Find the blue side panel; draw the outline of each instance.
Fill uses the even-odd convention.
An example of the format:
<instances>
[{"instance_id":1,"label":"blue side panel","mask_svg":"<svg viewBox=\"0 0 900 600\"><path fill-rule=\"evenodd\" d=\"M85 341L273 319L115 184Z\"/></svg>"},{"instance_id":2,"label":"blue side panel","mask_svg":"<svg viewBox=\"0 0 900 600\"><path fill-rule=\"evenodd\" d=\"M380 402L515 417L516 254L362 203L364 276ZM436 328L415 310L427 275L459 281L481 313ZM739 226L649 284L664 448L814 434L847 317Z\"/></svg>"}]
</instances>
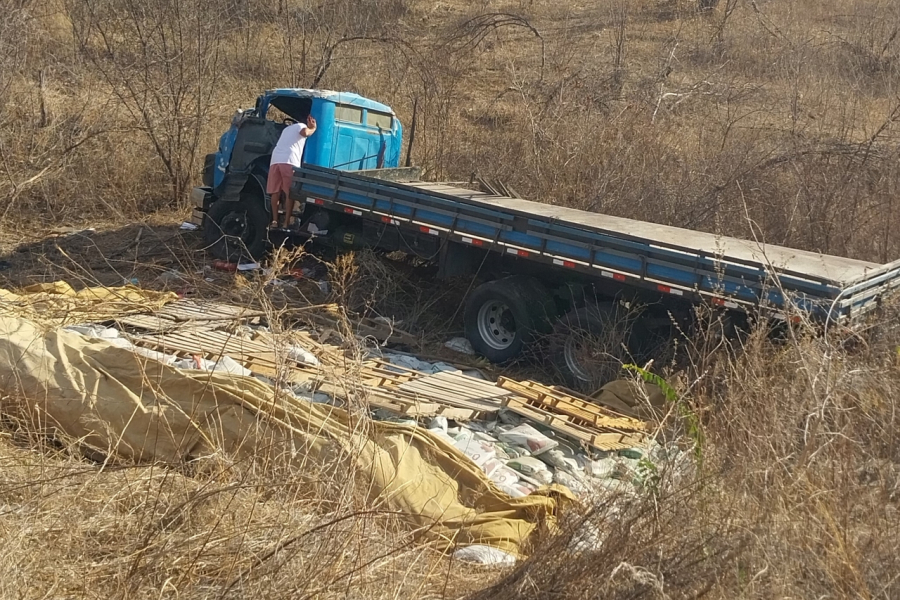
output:
<instances>
[{"instance_id":1,"label":"blue side panel","mask_svg":"<svg viewBox=\"0 0 900 600\"><path fill-rule=\"evenodd\" d=\"M333 168L341 170L357 170L375 168L377 161L377 143L371 144L372 151L370 155L370 141L373 136L370 132L366 131L364 127L337 121L334 125L334 146L332 154Z\"/></svg>"},{"instance_id":2,"label":"blue side panel","mask_svg":"<svg viewBox=\"0 0 900 600\"><path fill-rule=\"evenodd\" d=\"M314 98L312 102L311 115L317 120L317 131L307 139L304 150L303 161L308 164L326 167L330 167L333 147L334 123L334 103L320 98Z\"/></svg>"},{"instance_id":3,"label":"blue side panel","mask_svg":"<svg viewBox=\"0 0 900 600\"><path fill-rule=\"evenodd\" d=\"M503 241L525 247L537 248L541 248L542 240L538 237L523 233L512 231L504 231L499 238Z\"/></svg>"},{"instance_id":4,"label":"blue side panel","mask_svg":"<svg viewBox=\"0 0 900 600\"><path fill-rule=\"evenodd\" d=\"M215 167L213 175L213 187L215 188L223 183L231 157L238 130L233 123L230 128L221 136L215 162Z\"/></svg>"},{"instance_id":5,"label":"blue side panel","mask_svg":"<svg viewBox=\"0 0 900 600\"><path fill-rule=\"evenodd\" d=\"M448 227L453 224L454 218L448 215L444 215L430 211L424 210L418 210L416 214L416 219L431 222L440 226Z\"/></svg>"},{"instance_id":6,"label":"blue side panel","mask_svg":"<svg viewBox=\"0 0 900 600\"><path fill-rule=\"evenodd\" d=\"M707 291L723 291L728 294L746 300L754 300L757 296L756 291L746 286L730 281L719 278L715 278L707 276L702 279L701 286Z\"/></svg>"},{"instance_id":7,"label":"blue side panel","mask_svg":"<svg viewBox=\"0 0 900 600\"><path fill-rule=\"evenodd\" d=\"M629 271L633 273L641 273L642 263L640 259L627 257L607 251L597 250L594 255L594 262L598 264L621 270Z\"/></svg>"},{"instance_id":8,"label":"blue side panel","mask_svg":"<svg viewBox=\"0 0 900 600\"><path fill-rule=\"evenodd\" d=\"M646 269L647 276L656 279L664 280L685 286L692 287L697 283L698 278L696 274L691 271L660 265L648 262Z\"/></svg>"},{"instance_id":9,"label":"blue side panel","mask_svg":"<svg viewBox=\"0 0 900 600\"><path fill-rule=\"evenodd\" d=\"M375 203L375 209L387 213L407 217L411 215L413 211L413 209L404 205L397 204L386 200L377 200Z\"/></svg>"},{"instance_id":10,"label":"blue side panel","mask_svg":"<svg viewBox=\"0 0 900 600\"><path fill-rule=\"evenodd\" d=\"M566 257L586 260L590 260L591 252L589 249L580 247L551 240L547 242L546 248L548 252L554 253Z\"/></svg>"},{"instance_id":11,"label":"blue side panel","mask_svg":"<svg viewBox=\"0 0 900 600\"><path fill-rule=\"evenodd\" d=\"M373 137L368 140L368 145L367 154L370 158L367 159L365 168L377 168L383 163L386 151L387 141L386 136Z\"/></svg>"},{"instance_id":12,"label":"blue side panel","mask_svg":"<svg viewBox=\"0 0 900 600\"><path fill-rule=\"evenodd\" d=\"M457 224L457 229L473 234L492 239L496 237L498 230L498 228L483 224L467 220L460 220Z\"/></svg>"},{"instance_id":13,"label":"blue side panel","mask_svg":"<svg viewBox=\"0 0 900 600\"><path fill-rule=\"evenodd\" d=\"M399 167L401 158L402 146L402 128L399 119L394 118L394 127L390 141L386 151L384 168L390 168Z\"/></svg>"}]
</instances>

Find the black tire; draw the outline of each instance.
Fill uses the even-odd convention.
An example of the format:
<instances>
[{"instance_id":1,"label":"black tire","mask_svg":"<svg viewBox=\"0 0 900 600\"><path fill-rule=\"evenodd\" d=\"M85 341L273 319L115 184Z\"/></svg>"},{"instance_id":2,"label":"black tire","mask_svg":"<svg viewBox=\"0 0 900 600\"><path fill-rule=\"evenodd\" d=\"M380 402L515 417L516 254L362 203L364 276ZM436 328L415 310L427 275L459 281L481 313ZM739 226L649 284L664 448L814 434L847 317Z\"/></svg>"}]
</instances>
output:
<instances>
[{"instance_id":1,"label":"black tire","mask_svg":"<svg viewBox=\"0 0 900 600\"><path fill-rule=\"evenodd\" d=\"M213 203L207 212L204 227L204 235L213 255L220 259L235 262L242 258L250 258L257 259L263 256L266 250L267 232L269 217L263 205L263 199L257 194L245 194L240 201L234 202L219 200Z\"/></svg>"},{"instance_id":2,"label":"black tire","mask_svg":"<svg viewBox=\"0 0 900 600\"><path fill-rule=\"evenodd\" d=\"M552 296L539 281L526 277L512 277L485 283L475 289L466 301L465 314L465 332L475 351L495 363L504 362L518 356L527 344L534 340L537 333L548 332L555 314L555 306Z\"/></svg>"},{"instance_id":3,"label":"black tire","mask_svg":"<svg viewBox=\"0 0 900 600\"><path fill-rule=\"evenodd\" d=\"M628 314L628 310L613 302L603 302L575 309L560 318L550 338L550 350L552 361L569 386L578 390L592 392L617 377L623 364L635 360L646 334L639 316Z\"/></svg>"}]
</instances>

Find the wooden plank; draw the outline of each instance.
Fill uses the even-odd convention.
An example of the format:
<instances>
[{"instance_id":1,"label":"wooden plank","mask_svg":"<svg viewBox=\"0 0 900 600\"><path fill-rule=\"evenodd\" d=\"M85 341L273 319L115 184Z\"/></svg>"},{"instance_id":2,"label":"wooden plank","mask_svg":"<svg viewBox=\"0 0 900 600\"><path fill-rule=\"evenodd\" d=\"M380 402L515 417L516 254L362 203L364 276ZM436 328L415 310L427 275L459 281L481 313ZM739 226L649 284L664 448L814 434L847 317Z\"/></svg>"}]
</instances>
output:
<instances>
[{"instance_id":1,"label":"wooden plank","mask_svg":"<svg viewBox=\"0 0 900 600\"><path fill-rule=\"evenodd\" d=\"M460 373L443 371L434 374L427 380L430 382L439 383L446 386L451 389L455 388L460 389L476 391L484 395L494 397L509 395L509 392L499 387L494 383L476 378Z\"/></svg>"},{"instance_id":2,"label":"wooden plank","mask_svg":"<svg viewBox=\"0 0 900 600\"><path fill-rule=\"evenodd\" d=\"M412 390L396 390L399 391L405 391L412 394L417 397L422 397L427 398L432 401L436 401L447 405L475 409L485 413L496 413L501 407L499 400L495 401L454 397L443 393L439 395ZM390 393L397 393L394 389Z\"/></svg>"},{"instance_id":3,"label":"wooden plank","mask_svg":"<svg viewBox=\"0 0 900 600\"><path fill-rule=\"evenodd\" d=\"M427 378L404 383L398 386L398 389L408 391L443 400L453 401L487 402L494 401L499 407L499 396L495 395L485 395L475 391L460 391L441 387L438 382L431 383Z\"/></svg>"},{"instance_id":4,"label":"wooden plank","mask_svg":"<svg viewBox=\"0 0 900 600\"><path fill-rule=\"evenodd\" d=\"M602 433L585 428L569 421L569 416L554 414L529 405L526 399L513 396L503 400L503 405L510 410L515 413L542 424L562 434L602 451L608 451L639 447L644 447L645 439L643 435L637 434L630 435L616 432L610 432Z\"/></svg>"},{"instance_id":5,"label":"wooden plank","mask_svg":"<svg viewBox=\"0 0 900 600\"><path fill-rule=\"evenodd\" d=\"M175 321L218 321L246 319L265 315L262 311L216 303L199 303L188 300L183 300L168 304L159 310L156 314Z\"/></svg>"},{"instance_id":6,"label":"wooden plank","mask_svg":"<svg viewBox=\"0 0 900 600\"><path fill-rule=\"evenodd\" d=\"M354 334L366 337L371 337L381 342L389 342L410 345L414 345L418 343L418 338L408 333L398 329L393 329L388 326L381 323L360 321L355 321L351 320L350 325ZM304 314L303 318L313 322L327 327L335 325L337 319L334 317L311 313L309 314Z\"/></svg>"},{"instance_id":7,"label":"wooden plank","mask_svg":"<svg viewBox=\"0 0 900 600\"><path fill-rule=\"evenodd\" d=\"M242 346L253 347L262 350L269 350L280 345L275 343L268 344L257 340L246 338L236 334L219 330L212 331L202 331L198 332L197 337L202 340L219 341L226 343L235 341L240 342Z\"/></svg>"},{"instance_id":8,"label":"wooden plank","mask_svg":"<svg viewBox=\"0 0 900 600\"><path fill-rule=\"evenodd\" d=\"M116 318L115 321L121 326L129 327L151 331L164 331L174 329L180 325L174 321L157 315L139 314L135 315L130 315Z\"/></svg>"},{"instance_id":9,"label":"wooden plank","mask_svg":"<svg viewBox=\"0 0 900 600\"><path fill-rule=\"evenodd\" d=\"M372 390L365 390L365 395L370 405L381 407L410 416L435 416L440 415L452 420L466 421L478 418L484 412L471 408L450 406L435 402L411 401L397 397L391 394L387 394Z\"/></svg>"},{"instance_id":10,"label":"wooden plank","mask_svg":"<svg viewBox=\"0 0 900 600\"><path fill-rule=\"evenodd\" d=\"M497 382L505 389L511 390L528 399L539 408L550 411L555 411L581 420L591 426L624 431L646 431L647 424L639 420L626 417L611 416L597 405L581 401L576 398L569 398L556 394L552 390L534 382L518 382L504 378Z\"/></svg>"}]
</instances>

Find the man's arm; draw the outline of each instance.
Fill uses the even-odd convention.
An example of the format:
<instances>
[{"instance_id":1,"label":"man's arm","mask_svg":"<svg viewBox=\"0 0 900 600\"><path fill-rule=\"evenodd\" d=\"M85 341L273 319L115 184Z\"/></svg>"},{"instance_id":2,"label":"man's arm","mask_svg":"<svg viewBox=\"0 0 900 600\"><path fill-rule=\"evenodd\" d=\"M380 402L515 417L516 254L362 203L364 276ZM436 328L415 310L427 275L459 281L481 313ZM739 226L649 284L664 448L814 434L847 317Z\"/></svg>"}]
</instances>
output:
<instances>
[{"instance_id":1,"label":"man's arm","mask_svg":"<svg viewBox=\"0 0 900 600\"><path fill-rule=\"evenodd\" d=\"M316 121L310 114L307 119L307 123L305 127L301 128L300 136L306 138L313 134L317 128Z\"/></svg>"}]
</instances>

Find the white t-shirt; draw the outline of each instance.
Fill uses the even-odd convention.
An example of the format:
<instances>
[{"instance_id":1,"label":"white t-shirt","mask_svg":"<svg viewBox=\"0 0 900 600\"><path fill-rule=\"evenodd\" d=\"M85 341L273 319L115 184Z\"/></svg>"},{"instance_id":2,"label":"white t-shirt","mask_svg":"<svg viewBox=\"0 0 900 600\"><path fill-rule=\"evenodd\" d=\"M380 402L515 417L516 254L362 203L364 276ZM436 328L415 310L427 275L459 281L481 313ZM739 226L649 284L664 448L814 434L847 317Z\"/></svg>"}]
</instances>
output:
<instances>
[{"instance_id":1,"label":"white t-shirt","mask_svg":"<svg viewBox=\"0 0 900 600\"><path fill-rule=\"evenodd\" d=\"M308 127L304 124L300 123L295 123L285 128L282 132L278 142L273 150L271 158L270 165L285 163L290 164L296 167L300 167L304 146L307 139L299 134Z\"/></svg>"}]
</instances>

